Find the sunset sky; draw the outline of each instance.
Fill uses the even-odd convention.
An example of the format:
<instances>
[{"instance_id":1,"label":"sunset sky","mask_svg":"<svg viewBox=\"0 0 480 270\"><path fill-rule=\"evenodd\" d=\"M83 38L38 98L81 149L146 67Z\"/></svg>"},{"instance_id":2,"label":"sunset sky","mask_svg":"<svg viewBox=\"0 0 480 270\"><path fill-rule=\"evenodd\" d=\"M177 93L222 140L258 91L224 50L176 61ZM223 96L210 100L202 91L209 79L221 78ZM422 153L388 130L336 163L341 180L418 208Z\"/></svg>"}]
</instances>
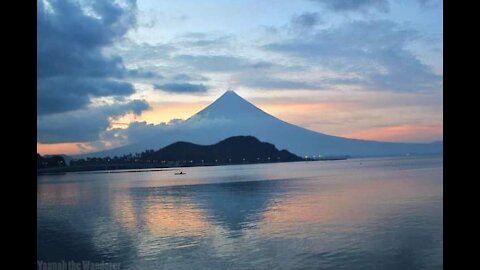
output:
<instances>
[{"instance_id":1,"label":"sunset sky","mask_svg":"<svg viewBox=\"0 0 480 270\"><path fill-rule=\"evenodd\" d=\"M230 88L263 110L283 120L318 132L345 137L398 142L429 142L443 140L443 1L435 0L281 0L269 1L185 0L93 1L39 0L37 15L37 151L42 154L75 154L91 152L128 144L130 138L109 136L111 129L125 129L135 122L158 124L177 119L186 119L212 102Z\"/></svg>"}]
</instances>

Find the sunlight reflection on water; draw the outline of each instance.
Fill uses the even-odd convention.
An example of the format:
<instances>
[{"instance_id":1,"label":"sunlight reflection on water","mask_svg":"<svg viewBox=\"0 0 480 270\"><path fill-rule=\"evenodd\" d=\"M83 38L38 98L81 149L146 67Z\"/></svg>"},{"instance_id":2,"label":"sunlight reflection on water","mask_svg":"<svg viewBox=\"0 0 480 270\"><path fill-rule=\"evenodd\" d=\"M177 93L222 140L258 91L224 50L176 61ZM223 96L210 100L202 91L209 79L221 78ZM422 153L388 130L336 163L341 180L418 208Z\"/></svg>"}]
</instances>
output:
<instances>
[{"instance_id":1,"label":"sunlight reflection on water","mask_svg":"<svg viewBox=\"0 0 480 270\"><path fill-rule=\"evenodd\" d=\"M171 172L150 172L107 174L72 174L37 177L37 258L46 261L86 260L119 263L123 269L210 269L214 268L257 269L441 269L443 244L443 156L412 157L360 159L330 162L307 162L186 168L187 175L176 176Z\"/></svg>"}]
</instances>

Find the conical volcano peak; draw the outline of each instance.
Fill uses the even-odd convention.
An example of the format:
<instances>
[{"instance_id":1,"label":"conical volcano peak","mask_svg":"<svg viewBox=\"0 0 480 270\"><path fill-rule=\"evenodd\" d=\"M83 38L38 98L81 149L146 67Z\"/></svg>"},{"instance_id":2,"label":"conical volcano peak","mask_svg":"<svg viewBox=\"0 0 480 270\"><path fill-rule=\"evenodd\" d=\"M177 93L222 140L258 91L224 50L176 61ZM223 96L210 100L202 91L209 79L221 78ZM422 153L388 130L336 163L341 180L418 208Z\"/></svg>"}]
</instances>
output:
<instances>
[{"instance_id":1,"label":"conical volcano peak","mask_svg":"<svg viewBox=\"0 0 480 270\"><path fill-rule=\"evenodd\" d=\"M225 91L225 93L217 99L217 101L220 100L229 99L233 100L235 99L239 99L243 101L245 101L242 97L237 94L234 90L228 89L230 90Z\"/></svg>"},{"instance_id":2,"label":"conical volcano peak","mask_svg":"<svg viewBox=\"0 0 480 270\"><path fill-rule=\"evenodd\" d=\"M443 153L443 143L424 144L381 142L343 138L329 135L306 129L283 121L263 111L231 90L227 90L224 94L205 108L185 121L175 125L157 125L150 134L141 135L143 139L131 144L114 149L96 153L92 156L115 156L144 151L148 149L158 149L179 141L211 145L233 136L252 136L263 142L271 143L279 149L285 149L300 156L312 155L335 156L342 156L346 155L362 157L413 154L434 154Z\"/></svg>"},{"instance_id":3,"label":"conical volcano peak","mask_svg":"<svg viewBox=\"0 0 480 270\"><path fill-rule=\"evenodd\" d=\"M218 118L223 118L242 117L259 116L259 114L265 115L266 113L261 110L240 96L234 91L229 89L221 96L211 104L200 112L195 115L199 117Z\"/></svg>"}]
</instances>

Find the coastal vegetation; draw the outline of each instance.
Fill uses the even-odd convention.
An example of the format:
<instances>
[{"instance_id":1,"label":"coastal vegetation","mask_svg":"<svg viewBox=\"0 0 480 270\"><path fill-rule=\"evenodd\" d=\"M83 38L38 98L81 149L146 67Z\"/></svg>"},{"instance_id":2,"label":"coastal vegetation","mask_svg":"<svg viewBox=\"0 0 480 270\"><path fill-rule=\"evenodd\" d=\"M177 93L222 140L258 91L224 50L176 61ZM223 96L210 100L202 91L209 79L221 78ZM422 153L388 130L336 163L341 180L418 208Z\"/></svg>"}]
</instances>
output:
<instances>
[{"instance_id":1,"label":"coastal vegetation","mask_svg":"<svg viewBox=\"0 0 480 270\"><path fill-rule=\"evenodd\" d=\"M286 150L279 150L272 144L260 141L256 138L252 136L234 136L221 141L212 145L200 145L188 142L177 142L155 151L151 149L139 153L110 157L91 157L70 160L68 165L62 156L54 156L47 158L41 156L37 153L37 173L44 173L78 171L107 170L134 169L155 168L183 167L192 166L207 166L262 163L299 161L304 159Z\"/></svg>"}]
</instances>

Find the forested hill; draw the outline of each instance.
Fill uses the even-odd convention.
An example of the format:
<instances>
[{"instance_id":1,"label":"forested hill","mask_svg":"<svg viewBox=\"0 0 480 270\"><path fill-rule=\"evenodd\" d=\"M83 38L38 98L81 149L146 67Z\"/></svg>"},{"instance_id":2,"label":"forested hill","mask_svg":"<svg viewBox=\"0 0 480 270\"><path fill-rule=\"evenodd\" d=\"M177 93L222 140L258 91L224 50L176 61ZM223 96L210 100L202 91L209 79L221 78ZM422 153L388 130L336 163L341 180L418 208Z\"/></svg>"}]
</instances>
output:
<instances>
[{"instance_id":1,"label":"forested hill","mask_svg":"<svg viewBox=\"0 0 480 270\"><path fill-rule=\"evenodd\" d=\"M212 145L200 145L187 142L177 142L167 146L157 151L150 151L143 154L142 159L165 161L194 162L215 163L249 163L275 161L297 161L302 159L286 150L278 150L273 144L265 142L261 142L256 138L252 136L234 136L221 141Z\"/></svg>"}]
</instances>

